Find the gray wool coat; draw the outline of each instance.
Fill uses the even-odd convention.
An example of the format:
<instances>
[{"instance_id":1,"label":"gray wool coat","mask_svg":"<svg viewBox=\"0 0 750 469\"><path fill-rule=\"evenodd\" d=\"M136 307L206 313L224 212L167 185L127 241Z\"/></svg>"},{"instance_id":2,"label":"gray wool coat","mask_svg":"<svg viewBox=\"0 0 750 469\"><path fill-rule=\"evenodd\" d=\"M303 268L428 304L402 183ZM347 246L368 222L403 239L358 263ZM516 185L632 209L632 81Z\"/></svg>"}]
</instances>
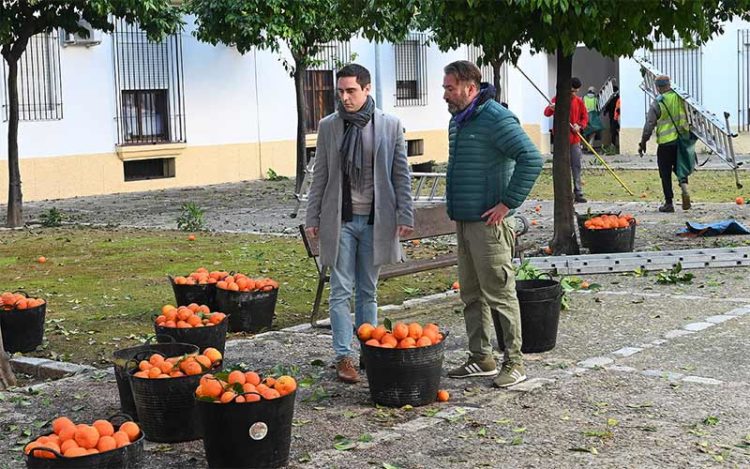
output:
<instances>
[{"instance_id":1,"label":"gray wool coat","mask_svg":"<svg viewBox=\"0 0 750 469\"><path fill-rule=\"evenodd\" d=\"M413 202L411 195L411 177L408 164L402 124L398 118L385 114L376 108L373 115L374 137L374 262L376 266L398 262L402 259L396 225L414 226ZM342 221L342 165L339 151L344 131L344 122L336 112L321 120L319 125L313 179L309 190L306 214L306 227L319 227L320 262L326 266L334 266L337 258Z\"/></svg>"}]
</instances>

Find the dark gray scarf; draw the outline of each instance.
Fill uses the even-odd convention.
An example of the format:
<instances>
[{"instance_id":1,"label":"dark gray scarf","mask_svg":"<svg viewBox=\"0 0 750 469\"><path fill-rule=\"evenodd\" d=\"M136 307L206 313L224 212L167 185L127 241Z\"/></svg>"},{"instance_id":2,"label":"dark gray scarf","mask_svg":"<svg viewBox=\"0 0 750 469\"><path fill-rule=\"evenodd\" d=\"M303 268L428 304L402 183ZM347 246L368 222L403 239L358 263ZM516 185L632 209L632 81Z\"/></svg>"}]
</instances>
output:
<instances>
[{"instance_id":1,"label":"dark gray scarf","mask_svg":"<svg viewBox=\"0 0 750 469\"><path fill-rule=\"evenodd\" d=\"M345 129L342 142L339 150L342 160L342 168L344 173L348 175L352 186L360 191L363 185L363 169L364 161L362 137L362 129L371 121L375 107L374 101L371 96L368 96L367 101L359 111L351 113L345 110L340 101L338 104L338 114L349 126L345 125Z\"/></svg>"}]
</instances>

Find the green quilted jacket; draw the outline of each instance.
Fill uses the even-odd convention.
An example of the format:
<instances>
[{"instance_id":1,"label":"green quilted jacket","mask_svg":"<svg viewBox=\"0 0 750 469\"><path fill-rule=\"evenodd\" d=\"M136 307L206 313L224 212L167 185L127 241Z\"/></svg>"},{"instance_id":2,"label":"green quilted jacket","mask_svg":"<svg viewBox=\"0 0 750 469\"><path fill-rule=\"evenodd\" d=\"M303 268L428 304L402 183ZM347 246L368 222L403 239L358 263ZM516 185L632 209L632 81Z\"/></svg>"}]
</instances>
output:
<instances>
[{"instance_id":1,"label":"green quilted jacket","mask_svg":"<svg viewBox=\"0 0 750 469\"><path fill-rule=\"evenodd\" d=\"M452 118L449 129L449 157L446 194L448 215L454 221L482 221L481 215L487 210L501 202L511 209L511 213L522 204L530 192L542 169L543 159L535 145L531 142L513 113L492 99L478 106L474 114L460 129Z\"/></svg>"}]
</instances>

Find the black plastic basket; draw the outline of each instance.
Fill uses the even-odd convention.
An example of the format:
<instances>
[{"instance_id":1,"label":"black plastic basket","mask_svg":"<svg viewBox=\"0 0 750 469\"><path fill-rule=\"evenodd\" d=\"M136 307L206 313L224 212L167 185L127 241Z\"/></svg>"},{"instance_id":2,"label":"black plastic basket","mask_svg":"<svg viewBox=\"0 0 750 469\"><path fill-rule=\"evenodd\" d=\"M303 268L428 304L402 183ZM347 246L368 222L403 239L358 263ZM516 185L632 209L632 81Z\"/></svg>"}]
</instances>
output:
<instances>
[{"instance_id":1,"label":"black plastic basket","mask_svg":"<svg viewBox=\"0 0 750 469\"><path fill-rule=\"evenodd\" d=\"M210 347L215 348L224 354L228 324L228 317L221 322L213 326L196 327L188 328L166 327L154 324L155 331L158 343L166 343L170 338L179 343L193 344L198 347L200 352Z\"/></svg>"},{"instance_id":2,"label":"black plastic basket","mask_svg":"<svg viewBox=\"0 0 750 469\"><path fill-rule=\"evenodd\" d=\"M169 355L167 354L176 351L178 355L194 353L199 353L197 346L186 344L178 344L187 346L176 349L168 346L176 343L173 338L167 336L168 343L162 344L154 344L150 343L151 338L144 344L119 350L113 351L113 365L120 402L120 408L123 413L132 416L134 421L138 421L137 411L134 400L126 367L127 363L138 358L150 356L153 353L158 353L168 357L177 355Z\"/></svg>"},{"instance_id":3,"label":"black plastic basket","mask_svg":"<svg viewBox=\"0 0 750 469\"><path fill-rule=\"evenodd\" d=\"M445 344L448 333L444 333L444 340L437 344L429 346L404 349L393 349L370 346L361 341L361 353L365 366L371 396L374 403L391 407L401 407L405 405L420 406L435 402L440 385Z\"/></svg>"},{"instance_id":4,"label":"black plastic basket","mask_svg":"<svg viewBox=\"0 0 750 469\"><path fill-rule=\"evenodd\" d=\"M590 248L590 240L589 233L594 230L587 229L584 224L587 220L603 215L608 215L611 213L605 212L595 212L580 214L576 212L575 214L579 231L581 243L581 247Z\"/></svg>"},{"instance_id":5,"label":"black plastic basket","mask_svg":"<svg viewBox=\"0 0 750 469\"><path fill-rule=\"evenodd\" d=\"M170 443L195 440L202 437L202 432L195 408L194 393L199 384L201 377L209 371L200 374L166 379L155 379L141 378L133 376L135 369L128 369L128 375L141 428L149 441ZM195 350L192 346L185 344L159 344L165 347L174 347L167 356L174 356L183 354L174 350L184 346L183 350Z\"/></svg>"},{"instance_id":6,"label":"black plastic basket","mask_svg":"<svg viewBox=\"0 0 750 469\"><path fill-rule=\"evenodd\" d=\"M520 307L522 342L521 352L526 353L539 353L554 349L556 342L561 308L562 288L558 281L550 279L535 279L531 280L516 280L516 290ZM493 311L492 316L498 344L499 350L505 350L504 334L498 311Z\"/></svg>"},{"instance_id":7,"label":"black plastic basket","mask_svg":"<svg viewBox=\"0 0 750 469\"><path fill-rule=\"evenodd\" d=\"M229 327L232 332L260 332L271 328L275 313L275 309L278 293L278 289L267 291L243 292L217 289L216 296L216 305L217 309L229 315Z\"/></svg>"},{"instance_id":8,"label":"black plastic basket","mask_svg":"<svg viewBox=\"0 0 750 469\"><path fill-rule=\"evenodd\" d=\"M191 285L179 285L174 282L174 277L167 275L168 279L172 287L175 296L176 306L187 306L192 303L208 306L211 311L215 311L215 297L217 289L215 284Z\"/></svg>"},{"instance_id":9,"label":"black plastic basket","mask_svg":"<svg viewBox=\"0 0 750 469\"><path fill-rule=\"evenodd\" d=\"M203 431L203 440L209 468L273 468L286 466L288 462L296 391L280 398L249 403L236 403L218 404L196 399L196 403Z\"/></svg>"},{"instance_id":10,"label":"black plastic basket","mask_svg":"<svg viewBox=\"0 0 750 469\"><path fill-rule=\"evenodd\" d=\"M0 310L0 325L2 329L3 348L9 353L34 351L43 341L47 302L46 301L38 306L21 310L14 309L9 311L4 311ZM28 298L28 295L24 292L16 292L22 294Z\"/></svg>"},{"instance_id":11,"label":"black plastic basket","mask_svg":"<svg viewBox=\"0 0 750 469\"><path fill-rule=\"evenodd\" d=\"M35 448L25 458L27 467L37 469L68 469L72 468L85 469L127 469L141 467L144 450L144 432L142 431L138 439L125 446L101 453L77 457L66 457L51 449ZM122 423L114 425L118 420L124 421L132 420L129 415L119 414L106 419L113 424L117 430ZM55 459L42 458L34 455L43 451L55 453Z\"/></svg>"},{"instance_id":12,"label":"black plastic basket","mask_svg":"<svg viewBox=\"0 0 750 469\"><path fill-rule=\"evenodd\" d=\"M636 224L634 219L628 227L591 230L584 227L584 232L587 232L589 252L593 254L606 253L631 252L634 250L634 246L636 230Z\"/></svg>"}]
</instances>

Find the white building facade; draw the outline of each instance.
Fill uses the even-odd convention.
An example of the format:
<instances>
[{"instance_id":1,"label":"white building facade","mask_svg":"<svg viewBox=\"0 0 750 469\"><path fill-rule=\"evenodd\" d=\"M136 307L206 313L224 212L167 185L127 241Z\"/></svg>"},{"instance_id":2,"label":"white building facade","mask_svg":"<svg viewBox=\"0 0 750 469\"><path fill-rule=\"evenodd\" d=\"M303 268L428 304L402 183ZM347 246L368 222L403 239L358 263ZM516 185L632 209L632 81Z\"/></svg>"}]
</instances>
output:
<instances>
[{"instance_id":1,"label":"white building facade","mask_svg":"<svg viewBox=\"0 0 750 469\"><path fill-rule=\"evenodd\" d=\"M207 45L192 37L192 20L186 17L186 30L157 44L149 43L139 30L118 22L114 34L95 34L92 42L62 34L36 38L23 58L19 80L21 107L19 150L24 199L37 200L234 182L265 177L269 170L293 177L295 165L296 109L293 82L276 54L259 50L241 56L233 47ZM317 120L334 109L334 69L352 59L370 69L373 79L373 94L380 109L400 117L405 127L411 163L447 160L447 127L450 116L442 97L442 68L451 61L475 57L478 50L467 47L445 53L425 43L426 35L416 33L401 44L375 44L361 38L329 46L321 57L321 65L308 72L305 84L309 108L306 118L308 148L314 149ZM681 87L680 78L685 77L705 107L716 113L730 112L733 130L741 133L734 146L741 152L750 152L750 78L750 24L738 21L728 24L724 33L689 57L675 43L658 53L675 61L663 63ZM524 53L517 66L503 70L503 95L511 110L518 116L529 136L544 153L549 151L551 119L541 114L547 102L518 71L523 70L549 97L555 92L555 63L553 55ZM621 153L635 154L647 104L641 91L639 67L631 58L605 59L595 52L580 48L574 59L574 72L585 85L599 87L610 76L618 81L622 98ZM7 154L7 67L3 67L3 82L0 86L0 187L8 187Z\"/></svg>"}]
</instances>

